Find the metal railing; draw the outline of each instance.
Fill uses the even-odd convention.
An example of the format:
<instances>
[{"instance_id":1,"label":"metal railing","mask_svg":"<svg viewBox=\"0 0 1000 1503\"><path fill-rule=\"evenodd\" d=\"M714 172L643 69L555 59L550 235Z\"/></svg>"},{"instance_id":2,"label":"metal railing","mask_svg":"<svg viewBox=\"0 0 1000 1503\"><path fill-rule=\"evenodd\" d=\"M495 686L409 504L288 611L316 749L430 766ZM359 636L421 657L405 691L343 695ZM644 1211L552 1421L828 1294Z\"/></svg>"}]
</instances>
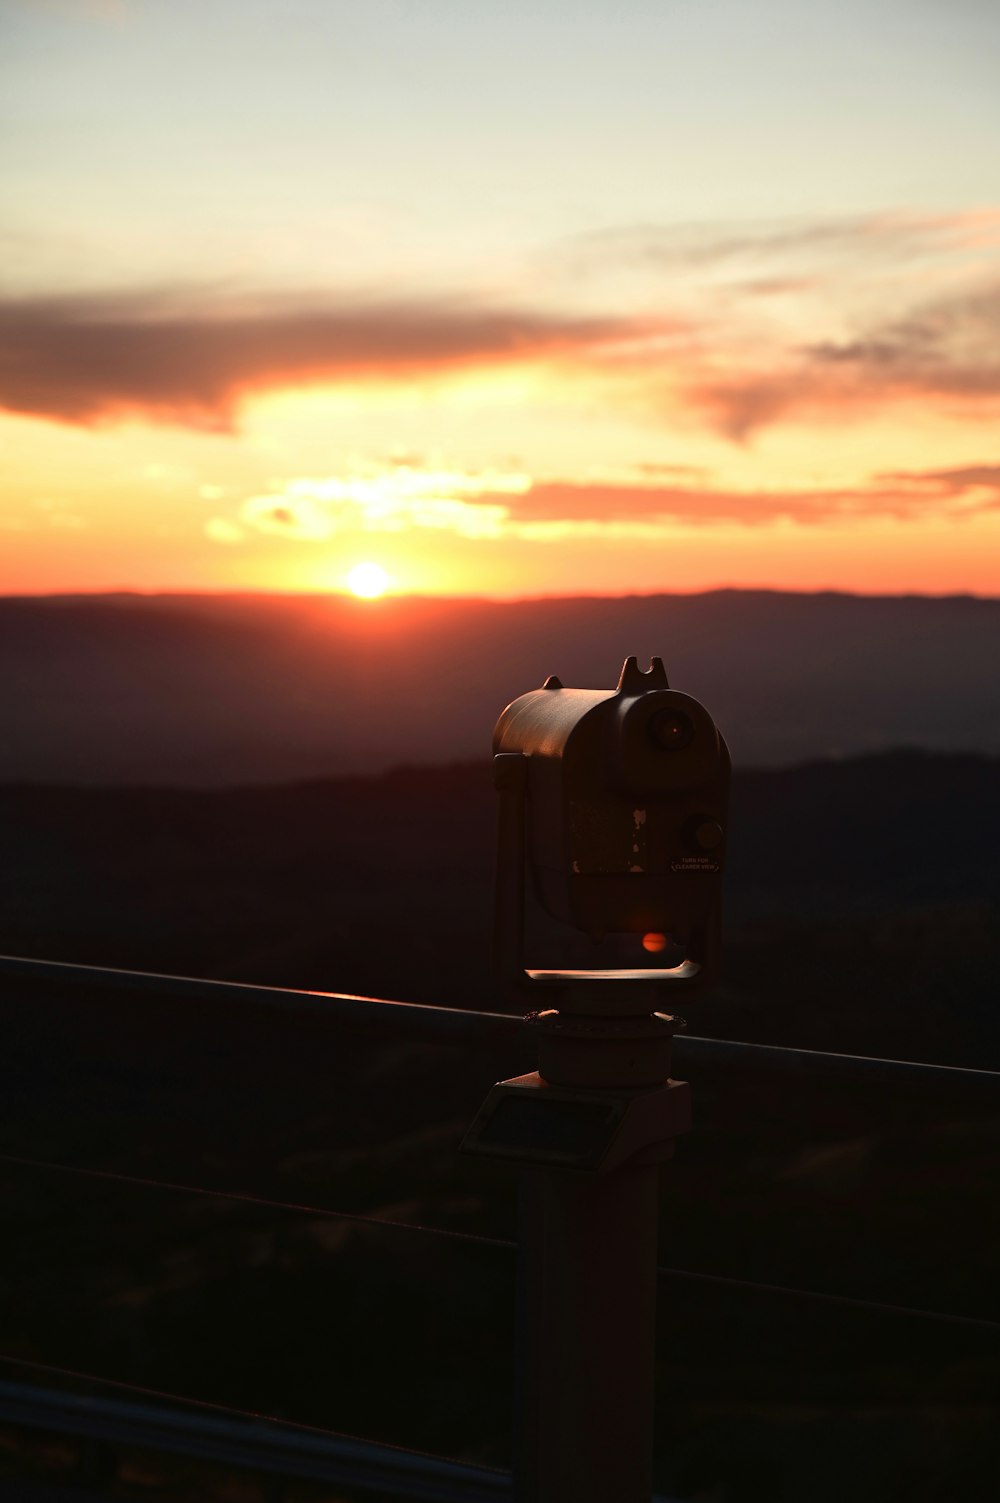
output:
<instances>
[{"instance_id":1,"label":"metal railing","mask_svg":"<svg viewBox=\"0 0 1000 1503\"><path fill-rule=\"evenodd\" d=\"M10 1424L104 1442L179 1455L284 1477L325 1482L441 1503L490 1503L511 1497L511 1478L508 1472L463 1463L222 1406L200 1403L185 1397L139 1388L67 1369L27 1362L14 1364L33 1371L124 1391L134 1397L123 1399L101 1394L82 1395L18 1382L0 1381L0 1420ZM135 1402L145 1392L148 1402Z\"/></svg>"},{"instance_id":2,"label":"metal railing","mask_svg":"<svg viewBox=\"0 0 1000 1503\"><path fill-rule=\"evenodd\" d=\"M22 957L0 956L0 978L122 991L191 1003L222 1000L362 1026L388 1029L396 1037L457 1044L512 1038L524 1028L524 1018L516 1014L465 1010L358 996L73 964ZM834 1053L693 1036L682 1032L674 1039L674 1057L679 1069L706 1065L714 1070L765 1070L797 1076L958 1086L965 1089L1000 1093L1000 1072L937 1064Z\"/></svg>"},{"instance_id":3,"label":"metal railing","mask_svg":"<svg viewBox=\"0 0 1000 1503\"><path fill-rule=\"evenodd\" d=\"M0 1382L0 1418L10 1423L220 1461L286 1477L307 1477L405 1497L469 1503L511 1497L511 1474L152 1390L97 1375L25 1360L16 1353L0 1353L0 1361L9 1367L126 1393L128 1398L68 1393L25 1382ZM5 956L0 957L0 1006L29 1005L39 986L86 989L87 995L121 993L191 1004L220 1001L389 1033L393 1036L456 1046L515 1040L524 1020L512 1014L468 1011L331 993L287 989ZM674 1043L678 1070L765 1071L810 1078L911 1084L970 1093L1000 1105L1000 1072L760 1045L680 1035ZM0 1161L43 1173L76 1175L376 1225L419 1235L465 1240L515 1250L513 1241L252 1195L244 1192L143 1177L110 1169L0 1152ZM661 1278L718 1285L770 1297L850 1307L877 1315L1000 1331L1000 1321L665 1266L657 1269Z\"/></svg>"}]
</instances>

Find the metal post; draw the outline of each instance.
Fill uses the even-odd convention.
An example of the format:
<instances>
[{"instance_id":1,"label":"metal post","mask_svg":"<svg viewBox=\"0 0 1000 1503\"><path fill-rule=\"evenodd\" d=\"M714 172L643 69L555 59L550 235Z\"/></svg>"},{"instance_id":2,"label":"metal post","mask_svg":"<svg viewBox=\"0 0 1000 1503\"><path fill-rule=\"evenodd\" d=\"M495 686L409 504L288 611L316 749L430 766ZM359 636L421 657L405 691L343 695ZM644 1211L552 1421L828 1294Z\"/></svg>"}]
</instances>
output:
<instances>
[{"instance_id":1,"label":"metal post","mask_svg":"<svg viewBox=\"0 0 1000 1503\"><path fill-rule=\"evenodd\" d=\"M528 1172L521 1187L518 1333L519 1343L515 1423L514 1481L518 1503L650 1503L653 1438L658 1164L628 1164L607 1173L579 1177L571 1171Z\"/></svg>"},{"instance_id":2,"label":"metal post","mask_svg":"<svg viewBox=\"0 0 1000 1503\"><path fill-rule=\"evenodd\" d=\"M678 1021L661 1013L626 1017L550 1011L532 1017L538 1035L540 1071L496 1084L466 1135L464 1151L505 1160L521 1170L514 1434L514 1496L524 1503L650 1503L654 1417L654 1365L659 1168L691 1121L688 1085L669 1079L670 1045ZM582 1006L587 999L579 995L561 1000Z\"/></svg>"}]
</instances>

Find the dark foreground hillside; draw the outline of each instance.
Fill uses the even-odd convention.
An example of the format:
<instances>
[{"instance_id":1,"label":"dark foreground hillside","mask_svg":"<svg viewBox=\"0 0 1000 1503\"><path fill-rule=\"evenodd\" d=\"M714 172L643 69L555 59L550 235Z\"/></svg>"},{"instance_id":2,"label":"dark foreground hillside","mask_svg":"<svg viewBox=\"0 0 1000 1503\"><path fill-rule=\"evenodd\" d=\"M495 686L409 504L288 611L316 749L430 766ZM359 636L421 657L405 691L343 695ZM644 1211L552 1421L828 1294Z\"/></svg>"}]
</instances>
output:
<instances>
[{"instance_id":1,"label":"dark foreground hillside","mask_svg":"<svg viewBox=\"0 0 1000 1503\"><path fill-rule=\"evenodd\" d=\"M12 953L483 1008L519 1006L500 992L489 967L495 802L488 765L405 769L378 778L220 791L0 787L0 948ZM725 984L713 998L691 1005L691 1027L733 1037L1000 1067L1000 1014L995 1001L1000 958L1000 760L898 753L781 771L738 770L734 778L726 915Z\"/></svg>"},{"instance_id":2,"label":"dark foreground hillside","mask_svg":"<svg viewBox=\"0 0 1000 1503\"><path fill-rule=\"evenodd\" d=\"M0 1322L8 1355L396 1442L504 1464L508 1459L515 1265L510 1248L408 1230L413 1225L511 1239L516 1226L514 1186L458 1158L456 1144L493 1078L532 1067L530 1044L435 1046L219 1002L195 1004L1 980ZM715 1072L691 1071L697 1121L663 1180L659 1336L658 1485L673 1496L716 1503L988 1502L1000 1464L1000 1227L997 1206L1000 1110L995 1094L967 1089ZM506 1006L487 969L494 808L487 768L411 769L368 780L210 793L8 787L0 791L0 949L70 959L477 1006ZM1000 971L1000 763L983 758L898 755L736 776L724 987L688 1012L692 1032L1000 1068L996 978ZM181 1480L145 1458L118 1495L264 1502L250 1482ZM268 1197L289 1209L68 1174L24 1159ZM965 1317L965 1325L781 1294L782 1287ZM0 1469L28 1462L22 1437L0 1431ZM309 1206L391 1220L396 1228L308 1214Z\"/></svg>"}]
</instances>

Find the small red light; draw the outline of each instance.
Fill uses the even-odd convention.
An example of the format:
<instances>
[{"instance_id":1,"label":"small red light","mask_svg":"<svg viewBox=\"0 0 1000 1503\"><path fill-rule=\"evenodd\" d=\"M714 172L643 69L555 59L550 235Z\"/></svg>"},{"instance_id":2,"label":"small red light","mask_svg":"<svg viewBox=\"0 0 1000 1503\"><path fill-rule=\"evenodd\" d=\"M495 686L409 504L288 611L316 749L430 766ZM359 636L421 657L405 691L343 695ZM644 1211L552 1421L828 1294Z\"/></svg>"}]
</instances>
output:
<instances>
[{"instance_id":1,"label":"small red light","mask_svg":"<svg viewBox=\"0 0 1000 1503\"><path fill-rule=\"evenodd\" d=\"M652 953L661 953L667 946L668 940L665 934L657 932L649 932L644 935L642 939L642 945L645 951Z\"/></svg>"}]
</instances>

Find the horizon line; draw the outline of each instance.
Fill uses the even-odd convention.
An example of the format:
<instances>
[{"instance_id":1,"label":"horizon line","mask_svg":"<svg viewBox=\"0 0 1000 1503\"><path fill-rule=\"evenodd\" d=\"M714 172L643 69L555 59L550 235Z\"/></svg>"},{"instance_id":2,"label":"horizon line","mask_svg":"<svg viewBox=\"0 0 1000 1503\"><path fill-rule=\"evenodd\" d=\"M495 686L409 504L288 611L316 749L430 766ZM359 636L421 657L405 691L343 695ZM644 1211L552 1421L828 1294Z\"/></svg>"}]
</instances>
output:
<instances>
[{"instance_id":1,"label":"horizon line","mask_svg":"<svg viewBox=\"0 0 1000 1503\"><path fill-rule=\"evenodd\" d=\"M337 601L371 613L396 603L488 605L522 605L555 602L594 602L691 598L719 595L768 595L801 598L835 597L864 600L973 600L986 603L1000 603L1000 594L981 593L971 590L924 591L908 589L896 591L870 591L831 586L795 589L776 586L719 584L696 589L673 589L609 592L558 592L528 595L456 594L387 591L377 598L361 598L350 591L337 589L293 590L265 589L200 589L177 586L137 587L109 587L86 590L61 590L0 592L0 601L52 601L197 599Z\"/></svg>"}]
</instances>

